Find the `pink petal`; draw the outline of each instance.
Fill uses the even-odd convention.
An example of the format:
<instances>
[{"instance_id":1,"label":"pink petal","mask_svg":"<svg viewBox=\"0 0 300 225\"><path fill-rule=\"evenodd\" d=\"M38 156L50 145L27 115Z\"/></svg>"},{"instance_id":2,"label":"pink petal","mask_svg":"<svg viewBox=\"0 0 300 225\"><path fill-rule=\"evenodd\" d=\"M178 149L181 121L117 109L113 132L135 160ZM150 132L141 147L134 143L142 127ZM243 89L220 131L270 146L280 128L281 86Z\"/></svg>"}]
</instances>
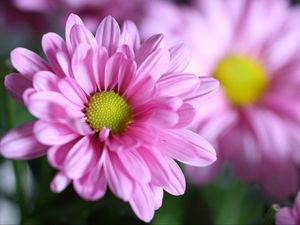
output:
<instances>
[{"instance_id":1,"label":"pink petal","mask_svg":"<svg viewBox=\"0 0 300 225\"><path fill-rule=\"evenodd\" d=\"M155 210L159 209L162 205L163 197L164 191L163 193L163 188L153 185L149 185L151 190L152 190L153 197L154 203L154 208Z\"/></svg>"},{"instance_id":2,"label":"pink petal","mask_svg":"<svg viewBox=\"0 0 300 225\"><path fill-rule=\"evenodd\" d=\"M60 91L67 99L76 104L80 106L83 106L88 102L87 97L85 93L82 89L78 84L78 83L71 78L63 78L65 79L61 79L58 83L58 87Z\"/></svg>"},{"instance_id":3,"label":"pink petal","mask_svg":"<svg viewBox=\"0 0 300 225\"><path fill-rule=\"evenodd\" d=\"M123 65L124 61L126 60L124 55L121 53L116 53L111 57L109 58L105 66L104 81L104 89L106 90L110 90L114 89L117 84L118 80L119 68L120 65Z\"/></svg>"},{"instance_id":4,"label":"pink petal","mask_svg":"<svg viewBox=\"0 0 300 225\"><path fill-rule=\"evenodd\" d=\"M25 77L20 74L16 73L12 73L5 76L5 78L4 83L10 94L19 102L23 104L23 97L22 97L25 90L32 87L32 81L31 81Z\"/></svg>"},{"instance_id":5,"label":"pink petal","mask_svg":"<svg viewBox=\"0 0 300 225\"><path fill-rule=\"evenodd\" d=\"M105 48L100 46L100 47L97 48L93 50L92 65L94 77L95 80L98 88L98 90L104 90L104 80L105 76L104 72L105 70L105 66L107 62L108 58L108 54L106 49Z\"/></svg>"},{"instance_id":6,"label":"pink petal","mask_svg":"<svg viewBox=\"0 0 300 225\"><path fill-rule=\"evenodd\" d=\"M132 194L133 188L133 182L129 176L126 172L125 169L117 156L113 152L109 152L109 150L105 150L103 154L104 168L104 169L109 186L112 192L119 197L125 201L129 200Z\"/></svg>"},{"instance_id":7,"label":"pink petal","mask_svg":"<svg viewBox=\"0 0 300 225\"><path fill-rule=\"evenodd\" d=\"M137 72L137 76L143 77L146 76L151 76L155 82L156 81L167 71L169 65L170 57L170 52L165 49L158 49L152 53L142 62L138 68Z\"/></svg>"},{"instance_id":8,"label":"pink petal","mask_svg":"<svg viewBox=\"0 0 300 225\"><path fill-rule=\"evenodd\" d=\"M118 78L117 87L118 93L119 93L124 96L125 94L126 96L127 91L129 91L131 84L134 79L136 75L136 65L134 61L130 60L126 59L128 60L124 60L122 64L119 67Z\"/></svg>"},{"instance_id":9,"label":"pink petal","mask_svg":"<svg viewBox=\"0 0 300 225\"><path fill-rule=\"evenodd\" d=\"M61 170L63 167L64 162L67 155L70 150L74 145L77 141L78 140L74 140L74 141L67 142L66 144L54 146L50 147L48 151L47 156L49 162L51 166L57 169Z\"/></svg>"},{"instance_id":10,"label":"pink petal","mask_svg":"<svg viewBox=\"0 0 300 225\"><path fill-rule=\"evenodd\" d=\"M58 34L50 32L50 33L45 34L42 39L42 47L44 52L47 57L53 71L59 76L65 76L65 74L64 70L62 70L60 61L57 58L57 52L63 52L68 53L67 47L65 42Z\"/></svg>"},{"instance_id":11,"label":"pink petal","mask_svg":"<svg viewBox=\"0 0 300 225\"><path fill-rule=\"evenodd\" d=\"M117 154L120 160L120 161L124 166L130 176L138 182L149 183L151 179L151 174L149 169L147 165L136 149L127 149L124 151L118 152Z\"/></svg>"},{"instance_id":12,"label":"pink petal","mask_svg":"<svg viewBox=\"0 0 300 225\"><path fill-rule=\"evenodd\" d=\"M45 61L39 56L35 53L31 51L24 48L15 48L11 53L11 62L14 67L22 74L30 79L31 79L36 72L43 70L49 70L49 68Z\"/></svg>"},{"instance_id":13,"label":"pink petal","mask_svg":"<svg viewBox=\"0 0 300 225\"><path fill-rule=\"evenodd\" d=\"M52 181L50 185L50 187L52 191L57 193L61 192L68 186L71 181L70 179L66 177L63 173L59 172L59 174L58 172Z\"/></svg>"},{"instance_id":14,"label":"pink petal","mask_svg":"<svg viewBox=\"0 0 300 225\"><path fill-rule=\"evenodd\" d=\"M57 84L59 80L59 77L51 72L47 71L40 71L35 74L33 78L33 87L38 91L57 91Z\"/></svg>"},{"instance_id":15,"label":"pink petal","mask_svg":"<svg viewBox=\"0 0 300 225\"><path fill-rule=\"evenodd\" d=\"M65 35L67 46L70 52L74 51L73 50L73 48L71 44L71 39L70 34L72 29L74 25L79 24L79 25L83 25L83 23L79 16L78 16L74 14L70 14L67 20L65 30Z\"/></svg>"},{"instance_id":16,"label":"pink petal","mask_svg":"<svg viewBox=\"0 0 300 225\"><path fill-rule=\"evenodd\" d=\"M278 213L276 215L276 225L293 225L297 224L296 222L296 218L293 217L291 213L291 210L288 208L283 208L281 209L280 209Z\"/></svg>"},{"instance_id":17,"label":"pink petal","mask_svg":"<svg viewBox=\"0 0 300 225\"><path fill-rule=\"evenodd\" d=\"M159 49L163 49L165 46L164 39L163 35L159 34L158 35L154 35L144 41L140 48L137 50L136 57L136 61L138 65L141 65L146 59L150 55L155 51L156 51Z\"/></svg>"},{"instance_id":18,"label":"pink petal","mask_svg":"<svg viewBox=\"0 0 300 225\"><path fill-rule=\"evenodd\" d=\"M151 183L158 186L162 186L167 185L170 181L170 177L171 171L167 161L159 151L153 148L149 148L149 149L140 147L138 150L149 168L151 173Z\"/></svg>"},{"instance_id":19,"label":"pink petal","mask_svg":"<svg viewBox=\"0 0 300 225\"><path fill-rule=\"evenodd\" d=\"M40 120L35 123L34 129L34 133L37 139L43 144L52 146L55 145L61 145L69 142L73 140L79 136L79 135L70 130L67 126L62 124L50 122Z\"/></svg>"},{"instance_id":20,"label":"pink petal","mask_svg":"<svg viewBox=\"0 0 300 225\"><path fill-rule=\"evenodd\" d=\"M91 128L87 123L85 119L84 118L81 118L77 119L68 119L66 120L66 124L68 125L71 130L80 135L83 136L94 134L94 132Z\"/></svg>"},{"instance_id":21,"label":"pink petal","mask_svg":"<svg viewBox=\"0 0 300 225\"><path fill-rule=\"evenodd\" d=\"M106 191L106 185L107 185L104 171L102 165L97 165L86 175L79 179L74 181L74 186L75 190L83 199L91 201L97 200L103 197Z\"/></svg>"},{"instance_id":22,"label":"pink petal","mask_svg":"<svg viewBox=\"0 0 300 225\"><path fill-rule=\"evenodd\" d=\"M5 157L10 159L25 160L39 157L45 155L47 152L48 148L39 142L38 141L34 134L33 128L36 122L29 122L18 127L12 130L2 137L0 144L0 151L1 155Z\"/></svg>"},{"instance_id":23,"label":"pink petal","mask_svg":"<svg viewBox=\"0 0 300 225\"><path fill-rule=\"evenodd\" d=\"M109 136L111 130L107 128L102 128L100 132L99 133L99 140L102 142L106 141Z\"/></svg>"},{"instance_id":24,"label":"pink petal","mask_svg":"<svg viewBox=\"0 0 300 225\"><path fill-rule=\"evenodd\" d=\"M76 24L71 28L70 37L70 42L73 50L77 48L80 44L86 44L94 48L97 47L97 43L95 38L93 35L84 25L80 24Z\"/></svg>"},{"instance_id":25,"label":"pink petal","mask_svg":"<svg viewBox=\"0 0 300 225\"><path fill-rule=\"evenodd\" d=\"M133 49L131 48L127 45L123 45L119 46L116 52L118 52L123 53L126 57L127 58L133 60L135 59L133 58L135 58Z\"/></svg>"},{"instance_id":26,"label":"pink petal","mask_svg":"<svg viewBox=\"0 0 300 225\"><path fill-rule=\"evenodd\" d=\"M140 48L140 42L141 44L139 33L137 28L135 24L131 21L126 21L123 23L122 30L122 39L120 44L125 44L135 51Z\"/></svg>"},{"instance_id":27,"label":"pink petal","mask_svg":"<svg viewBox=\"0 0 300 225\"><path fill-rule=\"evenodd\" d=\"M134 191L131 198L129 202L133 210L138 217L145 222L150 222L154 215L154 210L155 206L154 205L154 201L152 196L151 191L148 185L144 185L136 183L135 182Z\"/></svg>"},{"instance_id":28,"label":"pink petal","mask_svg":"<svg viewBox=\"0 0 300 225\"><path fill-rule=\"evenodd\" d=\"M182 128L188 126L193 120L196 114L196 111L190 104L184 103L177 111L179 118L178 122L175 127L178 128Z\"/></svg>"},{"instance_id":29,"label":"pink petal","mask_svg":"<svg viewBox=\"0 0 300 225\"><path fill-rule=\"evenodd\" d=\"M28 104L29 111L34 115L39 118L50 121L65 121L68 117L76 118L85 116L81 111L83 109L70 102L63 96L57 92L44 91L46 92L38 92L33 94L29 97Z\"/></svg>"},{"instance_id":30,"label":"pink petal","mask_svg":"<svg viewBox=\"0 0 300 225\"><path fill-rule=\"evenodd\" d=\"M181 43L174 46L169 49L170 53L170 64L168 70L168 72L182 72L188 65L190 61L191 55L190 51L189 50L185 44Z\"/></svg>"},{"instance_id":31,"label":"pink petal","mask_svg":"<svg viewBox=\"0 0 300 225\"><path fill-rule=\"evenodd\" d=\"M96 39L98 43L99 46L101 46L105 47L108 51L109 55L113 54L116 50L120 42L120 30L119 26L117 22L113 17L109 16L103 19L96 32Z\"/></svg>"},{"instance_id":32,"label":"pink petal","mask_svg":"<svg viewBox=\"0 0 300 225\"><path fill-rule=\"evenodd\" d=\"M73 56L72 61L72 68L74 76L76 80L81 87L85 92L88 95L96 91L96 84L95 79L93 75L92 65L92 61L93 53L91 48L87 45L79 45L76 49Z\"/></svg>"},{"instance_id":33,"label":"pink petal","mask_svg":"<svg viewBox=\"0 0 300 225\"><path fill-rule=\"evenodd\" d=\"M179 130L165 131L161 130L159 133L160 141L157 145L157 148L161 150L165 155L187 164L195 166L206 166L212 164L216 159L216 153L213 147L202 137L191 131L182 129L183 130Z\"/></svg>"},{"instance_id":34,"label":"pink petal","mask_svg":"<svg viewBox=\"0 0 300 225\"><path fill-rule=\"evenodd\" d=\"M67 177L68 177L72 179L77 179L82 177L95 167L98 162L100 157L101 150L100 146L97 150L98 145L94 144L91 136L86 136L84 137L83 137L72 147L68 153L64 162L63 170Z\"/></svg>"}]
</instances>

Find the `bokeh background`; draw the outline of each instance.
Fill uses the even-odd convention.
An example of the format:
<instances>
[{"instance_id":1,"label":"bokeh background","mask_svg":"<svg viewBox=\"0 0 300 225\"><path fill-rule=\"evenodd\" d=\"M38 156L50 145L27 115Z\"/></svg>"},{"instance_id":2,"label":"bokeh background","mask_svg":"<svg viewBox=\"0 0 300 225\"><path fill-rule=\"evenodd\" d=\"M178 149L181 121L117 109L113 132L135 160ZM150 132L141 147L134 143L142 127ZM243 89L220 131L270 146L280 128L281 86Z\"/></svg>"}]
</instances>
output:
<instances>
[{"instance_id":1,"label":"bokeh background","mask_svg":"<svg viewBox=\"0 0 300 225\"><path fill-rule=\"evenodd\" d=\"M101 200L94 202L88 202L79 198L70 186L61 194L52 193L49 188L50 181L56 172L49 166L46 157L28 161L11 161L0 157L0 224L103 224L144 224L133 213L128 204L124 203L109 192ZM104 10L102 6L97 7L93 5L82 9L78 5L74 6L71 2L57 6L49 4L48 8L39 8L39 0L33 1L37 8L25 8L21 3L27 1L0 0L0 137L10 129L22 123L33 119L26 109L14 101L8 95L3 84L4 75L14 70L10 67L9 57L10 51L16 47L25 47L41 54L42 56L40 44L42 34L51 31L63 34L64 21L70 12L75 12L85 17L87 22L91 29L95 26L92 18L97 17L99 22L105 15L113 14L121 24L126 19L137 21L144 16L144 11L148 3L142 0L118 0ZM201 186L195 186L188 182L187 189L185 195L177 197L171 196L165 193L163 205L157 212L151 224L273 224L273 214L270 209L274 203L286 205L292 205L293 197L283 202L276 202L265 195L258 186L243 183L233 176L229 166L225 164L219 174L211 183ZM190 2L186 0L173 0L174 4L189 6ZM291 4L295 5L299 4L299 0L291 0Z\"/></svg>"}]
</instances>

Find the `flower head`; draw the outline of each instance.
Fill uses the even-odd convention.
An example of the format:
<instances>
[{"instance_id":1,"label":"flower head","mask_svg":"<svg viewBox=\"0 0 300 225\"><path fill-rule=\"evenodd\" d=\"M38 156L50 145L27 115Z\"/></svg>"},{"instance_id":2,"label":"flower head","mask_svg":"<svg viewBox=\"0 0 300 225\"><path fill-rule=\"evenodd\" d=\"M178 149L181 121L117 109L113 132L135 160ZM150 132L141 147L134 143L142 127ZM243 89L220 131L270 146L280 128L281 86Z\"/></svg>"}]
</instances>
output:
<instances>
[{"instance_id":1,"label":"flower head","mask_svg":"<svg viewBox=\"0 0 300 225\"><path fill-rule=\"evenodd\" d=\"M179 8L169 2L161 3L160 7L156 6L150 7L148 12L151 16L145 19L141 28L145 36L152 32L163 32L170 41L181 39L185 41L193 51L192 60L186 70L200 75L210 74L221 82L221 90L214 98L211 105L201 112L200 120L195 123L195 129L202 135L212 142L218 151L218 160L222 158L229 160L235 174L245 181L259 183L268 194L277 198L284 198L297 191L298 183L298 174L296 165L299 164L299 154L295 155L300 146L299 132L300 128L299 76L300 72L300 32L295 21L299 20L299 8L289 9L288 1L280 0L268 0L264 1L256 0L218 0L214 1L194 0L194 8ZM207 182L209 174L214 175L221 163L214 164L210 172L205 170L188 169L191 179L201 183L203 177Z\"/></svg>"},{"instance_id":2,"label":"flower head","mask_svg":"<svg viewBox=\"0 0 300 225\"><path fill-rule=\"evenodd\" d=\"M184 176L174 160L196 166L207 166L216 160L215 151L207 141L186 128L192 121L196 113L195 105L218 88L218 81L208 77L200 78L182 71L188 61L184 45L179 44L169 48L165 48L163 35L155 35L141 44L135 25L127 20L121 30L113 17L106 17L99 26L95 36L86 28L79 17L73 14L68 17L66 28L66 41L53 32L43 36L42 44L47 60L47 62L31 51L19 47L11 52L12 65L20 72L7 75L4 83L12 95L26 106L38 120L21 126L11 131L3 137L0 143L0 152L4 157L16 159L28 159L47 154L49 163L59 171L51 183L51 189L56 192L62 191L72 182L76 192L85 200L96 200L104 196L107 185L115 195L128 202L138 217L145 221L151 220L155 210L161 206L164 190L174 195L184 194L185 186Z\"/></svg>"}]
</instances>

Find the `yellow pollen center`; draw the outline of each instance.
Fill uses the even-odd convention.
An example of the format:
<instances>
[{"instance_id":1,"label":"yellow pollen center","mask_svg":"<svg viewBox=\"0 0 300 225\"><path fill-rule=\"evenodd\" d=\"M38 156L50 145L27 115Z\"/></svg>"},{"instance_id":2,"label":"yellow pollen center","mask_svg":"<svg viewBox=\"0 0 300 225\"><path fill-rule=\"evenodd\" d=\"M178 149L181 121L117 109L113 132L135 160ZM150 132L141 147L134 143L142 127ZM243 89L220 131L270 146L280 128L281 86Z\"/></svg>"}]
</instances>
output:
<instances>
[{"instance_id":1,"label":"yellow pollen center","mask_svg":"<svg viewBox=\"0 0 300 225\"><path fill-rule=\"evenodd\" d=\"M214 77L219 80L224 89L225 93L233 105L239 106L247 104L255 103L260 98L264 91L267 85L267 77L264 69L262 65L257 61L249 57L242 55L229 55L221 60L218 65L214 73Z\"/></svg>"},{"instance_id":2,"label":"yellow pollen center","mask_svg":"<svg viewBox=\"0 0 300 225\"><path fill-rule=\"evenodd\" d=\"M87 105L85 109L86 120L89 125L93 129L98 132L103 128L110 128L112 133L117 134L115 133L120 133L127 128L128 124L132 121L132 110L130 106L125 99L117 94L113 91L104 91L102 92L98 92L90 97Z\"/></svg>"}]
</instances>

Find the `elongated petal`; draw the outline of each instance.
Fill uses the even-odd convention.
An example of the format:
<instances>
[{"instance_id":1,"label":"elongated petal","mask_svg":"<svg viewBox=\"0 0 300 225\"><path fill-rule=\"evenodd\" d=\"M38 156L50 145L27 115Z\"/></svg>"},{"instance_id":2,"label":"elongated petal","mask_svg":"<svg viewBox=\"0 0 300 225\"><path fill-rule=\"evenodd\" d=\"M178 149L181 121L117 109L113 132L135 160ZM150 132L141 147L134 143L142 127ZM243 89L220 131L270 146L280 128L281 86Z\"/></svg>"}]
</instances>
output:
<instances>
[{"instance_id":1,"label":"elongated petal","mask_svg":"<svg viewBox=\"0 0 300 225\"><path fill-rule=\"evenodd\" d=\"M212 164L216 159L216 153L213 147L202 137L191 131L182 129L180 130L175 130L167 132L161 131L159 135L161 141L157 145L158 149L168 156L182 162L190 165L199 166L206 166Z\"/></svg>"},{"instance_id":2,"label":"elongated petal","mask_svg":"<svg viewBox=\"0 0 300 225\"><path fill-rule=\"evenodd\" d=\"M93 35L84 25L80 24L76 24L71 28L70 37L70 41L72 48L72 49L76 49L80 44L86 44L93 48L97 47L97 43L95 38Z\"/></svg>"},{"instance_id":3,"label":"elongated petal","mask_svg":"<svg viewBox=\"0 0 300 225\"><path fill-rule=\"evenodd\" d=\"M79 16L78 16L74 14L70 14L67 20L65 28L65 33L66 43L69 51L72 52L74 50L71 44L71 36L70 34L72 29L74 25L79 24L79 25L83 25L83 23Z\"/></svg>"},{"instance_id":4,"label":"elongated petal","mask_svg":"<svg viewBox=\"0 0 300 225\"><path fill-rule=\"evenodd\" d=\"M88 100L87 101L87 96L80 86L79 87L78 83L71 78L63 78L65 79L61 79L58 83L58 87L61 93L68 99L72 102L80 106L83 106Z\"/></svg>"},{"instance_id":5,"label":"elongated petal","mask_svg":"<svg viewBox=\"0 0 300 225\"><path fill-rule=\"evenodd\" d=\"M47 153L48 147L40 143L35 136L33 129L36 122L29 122L18 127L14 129L8 133L1 139L0 144L0 153L5 157L11 159L23 160L35 158L45 155Z\"/></svg>"},{"instance_id":6,"label":"elongated petal","mask_svg":"<svg viewBox=\"0 0 300 225\"><path fill-rule=\"evenodd\" d=\"M103 155L104 159L104 169L107 179L110 188L113 193L125 201L128 201L131 197L133 189L133 181L129 176L129 175L125 173L125 170L118 157L112 152L109 153L106 149Z\"/></svg>"},{"instance_id":7,"label":"elongated petal","mask_svg":"<svg viewBox=\"0 0 300 225\"><path fill-rule=\"evenodd\" d=\"M102 198L106 191L106 186L107 186L105 174L102 165L98 165L93 169L88 173L88 174L83 177L73 182L75 190L83 199L88 200L97 200L101 198Z\"/></svg>"},{"instance_id":8,"label":"elongated petal","mask_svg":"<svg viewBox=\"0 0 300 225\"><path fill-rule=\"evenodd\" d=\"M11 53L11 61L13 66L22 74L31 79L36 72L43 70L49 70L49 68L45 61L39 56L35 53L31 51L24 48L15 48Z\"/></svg>"},{"instance_id":9,"label":"elongated petal","mask_svg":"<svg viewBox=\"0 0 300 225\"><path fill-rule=\"evenodd\" d=\"M105 47L110 55L114 53L116 50L120 42L120 28L117 22L113 17L109 16L102 21L98 28L96 32L96 39L98 43L99 46L101 46Z\"/></svg>"},{"instance_id":10,"label":"elongated petal","mask_svg":"<svg viewBox=\"0 0 300 225\"><path fill-rule=\"evenodd\" d=\"M137 73L137 75L141 77L146 76L152 76L153 80L156 81L166 72L169 65L170 57L170 52L165 49L158 49L150 54L141 64L138 68Z\"/></svg>"},{"instance_id":11,"label":"elongated petal","mask_svg":"<svg viewBox=\"0 0 300 225\"><path fill-rule=\"evenodd\" d=\"M47 155L48 160L51 166L53 167L61 170L63 167L64 162L68 153L77 141L76 139L73 141L71 141L65 144L53 146L49 148Z\"/></svg>"},{"instance_id":12,"label":"elongated petal","mask_svg":"<svg viewBox=\"0 0 300 225\"><path fill-rule=\"evenodd\" d=\"M139 151L141 155L144 159L148 166L151 172L151 181L154 185L163 186L168 184L170 180L170 176L171 171L169 167L168 163L161 153L157 150L153 148L151 149L143 148L141 148L137 151Z\"/></svg>"},{"instance_id":13,"label":"elongated petal","mask_svg":"<svg viewBox=\"0 0 300 225\"><path fill-rule=\"evenodd\" d=\"M4 82L5 86L8 90L11 95L19 102L23 104L24 102L22 97L25 90L32 87L32 81L31 81L24 76L20 75L22 74L15 73L11 73L6 76Z\"/></svg>"},{"instance_id":14,"label":"elongated petal","mask_svg":"<svg viewBox=\"0 0 300 225\"><path fill-rule=\"evenodd\" d=\"M40 120L35 123L34 129L34 133L37 139L42 143L49 146L60 145L67 143L73 140L79 136L79 135L70 130L66 125L61 124L52 122L48 122Z\"/></svg>"},{"instance_id":15,"label":"elongated petal","mask_svg":"<svg viewBox=\"0 0 300 225\"><path fill-rule=\"evenodd\" d=\"M119 152L117 154L124 167L130 175L133 178L138 182L148 183L151 179L151 174L149 169L143 158L139 155L138 151L134 149L127 149L127 150Z\"/></svg>"},{"instance_id":16,"label":"elongated petal","mask_svg":"<svg viewBox=\"0 0 300 225\"><path fill-rule=\"evenodd\" d=\"M68 153L64 162L63 170L67 177L74 179L77 179L82 177L95 167L99 159L100 153L99 149L95 149L92 142L92 137L88 136L84 136L86 137L81 138L70 150Z\"/></svg>"},{"instance_id":17,"label":"elongated petal","mask_svg":"<svg viewBox=\"0 0 300 225\"><path fill-rule=\"evenodd\" d=\"M61 62L57 57L57 53L60 52L64 52L65 54L69 54L68 53L67 47L65 42L58 34L50 32L50 33L45 34L42 39L42 47L44 52L47 57L52 69L57 75L62 77L66 75L65 74L64 70L62 70Z\"/></svg>"},{"instance_id":18,"label":"elongated petal","mask_svg":"<svg viewBox=\"0 0 300 225\"><path fill-rule=\"evenodd\" d=\"M150 222L154 215L154 209L155 207L154 202L151 191L148 185L144 185L136 183L134 187L134 191L132 197L129 201L130 204L133 210L138 217L142 220L146 222Z\"/></svg>"},{"instance_id":19,"label":"elongated petal","mask_svg":"<svg viewBox=\"0 0 300 225\"><path fill-rule=\"evenodd\" d=\"M68 186L71 181L70 179L65 176L62 172L58 172L52 181L50 185L50 187L52 191L57 193L61 192Z\"/></svg>"},{"instance_id":20,"label":"elongated petal","mask_svg":"<svg viewBox=\"0 0 300 225\"><path fill-rule=\"evenodd\" d=\"M76 49L72 59L72 70L75 78L78 83L85 92L88 95L96 91L96 84L95 79L93 75L92 64L92 49L87 45L79 45Z\"/></svg>"},{"instance_id":21,"label":"elongated petal","mask_svg":"<svg viewBox=\"0 0 300 225\"><path fill-rule=\"evenodd\" d=\"M57 84L59 80L59 77L53 73L48 71L40 71L35 74L33 78L33 87L38 91L57 91Z\"/></svg>"},{"instance_id":22,"label":"elongated petal","mask_svg":"<svg viewBox=\"0 0 300 225\"><path fill-rule=\"evenodd\" d=\"M191 54L189 50L185 44L181 43L174 46L169 49L170 53L170 64L168 70L168 72L180 72L184 70L187 66L189 63L191 58Z\"/></svg>"},{"instance_id":23,"label":"elongated petal","mask_svg":"<svg viewBox=\"0 0 300 225\"><path fill-rule=\"evenodd\" d=\"M131 21L126 21L123 23L122 30L122 38L121 43L130 46L130 48L131 48L136 51L140 46L140 38L138 30L135 24Z\"/></svg>"}]
</instances>

